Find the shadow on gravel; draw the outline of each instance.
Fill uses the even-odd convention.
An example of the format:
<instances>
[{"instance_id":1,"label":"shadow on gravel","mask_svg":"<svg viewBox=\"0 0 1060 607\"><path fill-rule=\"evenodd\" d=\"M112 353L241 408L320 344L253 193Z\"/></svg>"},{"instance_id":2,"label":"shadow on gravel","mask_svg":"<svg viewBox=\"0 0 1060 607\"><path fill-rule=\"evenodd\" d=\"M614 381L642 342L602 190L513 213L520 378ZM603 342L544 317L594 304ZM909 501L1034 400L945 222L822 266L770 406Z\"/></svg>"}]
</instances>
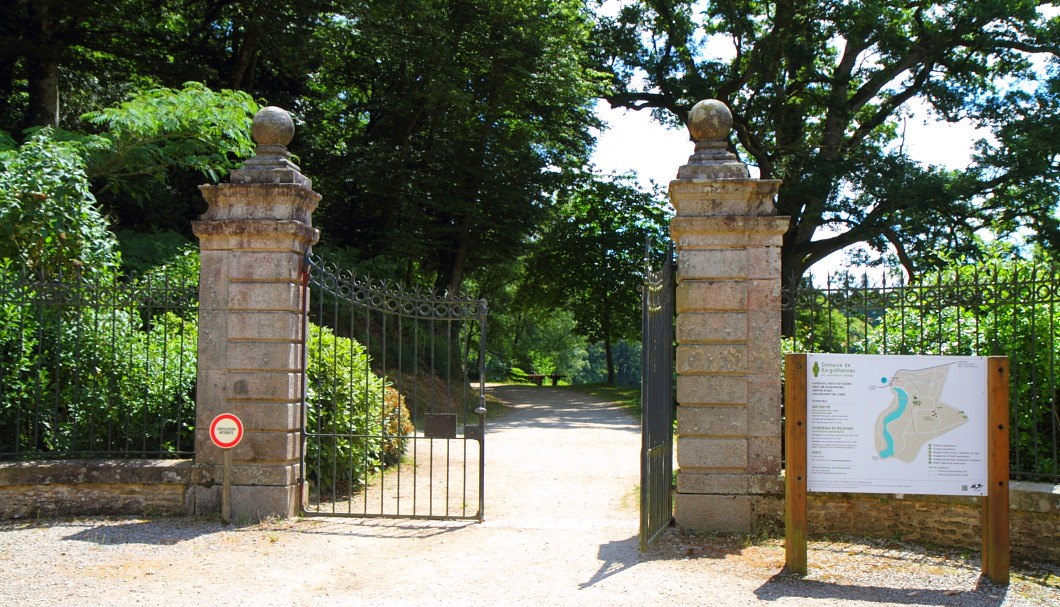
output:
<instances>
[{"instance_id":1,"label":"shadow on gravel","mask_svg":"<svg viewBox=\"0 0 1060 607\"><path fill-rule=\"evenodd\" d=\"M998 607L1004 603L1006 590L996 586L984 579L980 580L973 592L957 592L934 589L900 588L865 585L852 585L801 579L789 573L778 573L755 591L755 595L762 601L773 601L791 597L806 599L829 599L849 601L874 602L887 605L929 605L963 607Z\"/></svg>"},{"instance_id":2,"label":"shadow on gravel","mask_svg":"<svg viewBox=\"0 0 1060 607\"><path fill-rule=\"evenodd\" d=\"M63 541L77 541L103 545L139 544L148 545L171 545L220 532L281 532L305 535L326 535L338 537L361 537L403 539L425 539L465 529L478 523L471 521L420 521L389 519L306 518L289 521L271 519L247 525L224 525L218 521L173 518L148 521L115 522L113 518L95 523L90 520L55 523L47 526L79 529L63 537Z\"/></svg>"},{"instance_id":3,"label":"shadow on gravel","mask_svg":"<svg viewBox=\"0 0 1060 607\"><path fill-rule=\"evenodd\" d=\"M93 525L61 538L66 541L80 541L104 545L131 544L160 545L171 545L227 529L219 523L191 524L168 524L164 521L137 521L114 524L109 522Z\"/></svg>"},{"instance_id":4,"label":"shadow on gravel","mask_svg":"<svg viewBox=\"0 0 1060 607\"><path fill-rule=\"evenodd\" d=\"M292 532L305 535L324 535L340 537L361 537L403 539L424 539L443 535L465 529L480 524L475 521L423 521L388 519L348 519L326 518L306 518L295 528L291 529Z\"/></svg>"},{"instance_id":5,"label":"shadow on gravel","mask_svg":"<svg viewBox=\"0 0 1060 607\"><path fill-rule=\"evenodd\" d=\"M601 562L600 569L587 581L579 584L579 589L586 589L601 581L635 566L639 561L639 536L634 536L629 539L609 542L599 547L598 558Z\"/></svg>"}]
</instances>

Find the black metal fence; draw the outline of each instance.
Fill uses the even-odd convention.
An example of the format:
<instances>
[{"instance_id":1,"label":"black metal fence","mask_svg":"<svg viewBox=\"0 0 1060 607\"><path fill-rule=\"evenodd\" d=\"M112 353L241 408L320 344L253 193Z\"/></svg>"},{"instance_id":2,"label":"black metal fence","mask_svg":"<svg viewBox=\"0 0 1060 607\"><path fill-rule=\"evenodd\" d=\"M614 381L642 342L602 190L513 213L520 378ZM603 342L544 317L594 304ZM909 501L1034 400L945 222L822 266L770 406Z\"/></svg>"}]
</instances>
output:
<instances>
[{"instance_id":1,"label":"black metal fence","mask_svg":"<svg viewBox=\"0 0 1060 607\"><path fill-rule=\"evenodd\" d=\"M309 502L303 505L305 515L436 519L483 519L486 301L416 290L326 267L319 259L311 258L308 286L307 388L302 478L308 486Z\"/></svg>"},{"instance_id":2,"label":"black metal fence","mask_svg":"<svg viewBox=\"0 0 1060 607\"><path fill-rule=\"evenodd\" d=\"M787 351L835 353L1009 356L1011 369L1011 471L1013 478L1060 483L1060 467L1057 459L1060 446L1060 422L1057 373L1060 355L1060 271L1027 261L987 266L968 266L934 273L907 284L904 280L842 274L828 277L818 287L810 277L794 292L784 293L784 312L793 321L794 335L785 339Z\"/></svg>"},{"instance_id":3,"label":"black metal fence","mask_svg":"<svg viewBox=\"0 0 1060 607\"><path fill-rule=\"evenodd\" d=\"M671 247L667 253L661 268L654 270L649 253L645 261L645 274L642 295L642 373L641 392L642 414L640 547L643 551L673 521L673 465L674 425L676 410L674 385L675 289L673 274L673 253Z\"/></svg>"},{"instance_id":4,"label":"black metal fence","mask_svg":"<svg viewBox=\"0 0 1060 607\"><path fill-rule=\"evenodd\" d=\"M197 280L189 277L151 276L136 280L121 280L118 276L97 272L55 279L23 274L4 266L0 268L0 459L149 457L153 458L190 457L194 450L194 438L197 325Z\"/></svg>"}]
</instances>

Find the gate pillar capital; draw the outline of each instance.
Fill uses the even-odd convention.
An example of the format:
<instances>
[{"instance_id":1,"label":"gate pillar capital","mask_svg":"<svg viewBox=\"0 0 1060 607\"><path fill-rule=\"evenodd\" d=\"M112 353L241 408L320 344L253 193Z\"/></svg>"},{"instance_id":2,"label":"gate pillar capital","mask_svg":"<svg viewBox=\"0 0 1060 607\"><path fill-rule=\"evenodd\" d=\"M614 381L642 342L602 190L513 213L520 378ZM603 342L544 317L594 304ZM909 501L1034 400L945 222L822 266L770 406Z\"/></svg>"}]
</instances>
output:
<instances>
[{"instance_id":1,"label":"gate pillar capital","mask_svg":"<svg viewBox=\"0 0 1060 607\"><path fill-rule=\"evenodd\" d=\"M679 526L704 530L749 532L775 526L783 510L782 485L778 483L781 462L780 385L780 249L789 219L775 216L774 199L781 181L752 179L746 166L729 149L732 115L721 101L705 99L692 108L688 127L697 147L670 185L669 194L676 213L670 225L677 256L677 458L679 466L674 518Z\"/></svg>"},{"instance_id":2,"label":"gate pillar capital","mask_svg":"<svg viewBox=\"0 0 1060 607\"><path fill-rule=\"evenodd\" d=\"M199 186L209 206L200 221L193 222L193 230L200 242L201 261L197 391L196 398L196 483L188 498L188 511L199 514L220 512L223 450L213 444L208 435L209 422L219 413L233 413L243 421L246 437L231 451L231 514L236 520L275 516L289 517L299 514L301 493L298 481L302 444L303 347L305 296L303 281L306 254L319 235L310 220L320 198L285 149L295 131L290 116L281 108L267 107L258 112L253 121L253 133L257 146L255 155L231 174L230 183Z\"/></svg>"}]
</instances>

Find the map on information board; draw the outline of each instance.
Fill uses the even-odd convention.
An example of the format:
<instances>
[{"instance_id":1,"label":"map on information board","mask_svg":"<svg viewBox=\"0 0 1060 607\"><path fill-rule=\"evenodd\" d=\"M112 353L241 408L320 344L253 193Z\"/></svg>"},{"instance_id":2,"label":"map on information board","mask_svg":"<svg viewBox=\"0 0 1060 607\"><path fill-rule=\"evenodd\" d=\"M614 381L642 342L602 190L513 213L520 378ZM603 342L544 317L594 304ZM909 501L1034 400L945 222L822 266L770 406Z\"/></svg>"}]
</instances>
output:
<instances>
[{"instance_id":1,"label":"map on information board","mask_svg":"<svg viewBox=\"0 0 1060 607\"><path fill-rule=\"evenodd\" d=\"M941 401L941 394L951 365L942 365L925 369L913 370L900 369L888 383L893 394L891 405L879 415L876 425L876 446L882 459L894 457L904 462L914 462L922 447L932 439L945 434L955 428L968 422L967 413Z\"/></svg>"},{"instance_id":2,"label":"map on information board","mask_svg":"<svg viewBox=\"0 0 1060 607\"><path fill-rule=\"evenodd\" d=\"M821 492L909 493L977 496L986 495L987 458L986 453L986 362L982 357L832 355L807 354L807 435L808 491Z\"/></svg>"}]
</instances>

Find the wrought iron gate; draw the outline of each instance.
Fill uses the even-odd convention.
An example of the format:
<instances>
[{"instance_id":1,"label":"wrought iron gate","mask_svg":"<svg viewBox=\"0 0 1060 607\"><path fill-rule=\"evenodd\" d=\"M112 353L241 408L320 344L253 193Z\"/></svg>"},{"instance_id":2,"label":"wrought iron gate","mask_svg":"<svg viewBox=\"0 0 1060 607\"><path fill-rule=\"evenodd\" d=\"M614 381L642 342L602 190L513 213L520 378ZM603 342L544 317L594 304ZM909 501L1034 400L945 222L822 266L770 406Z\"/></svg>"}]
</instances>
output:
<instances>
[{"instance_id":1,"label":"wrought iron gate","mask_svg":"<svg viewBox=\"0 0 1060 607\"><path fill-rule=\"evenodd\" d=\"M303 515L332 516L483 520L485 400L483 383L487 302L415 290L407 291L395 284L356 277L328 268L309 256L304 298L309 324L306 328L303 453L300 481L304 484Z\"/></svg>"},{"instance_id":2,"label":"wrought iron gate","mask_svg":"<svg viewBox=\"0 0 1060 607\"><path fill-rule=\"evenodd\" d=\"M641 389L642 417L640 548L644 550L673 520L672 500L673 468L673 427L675 412L674 383L674 306L673 252L669 249L661 269L654 269L649 254L645 260L645 280L642 292L642 385Z\"/></svg>"}]
</instances>

